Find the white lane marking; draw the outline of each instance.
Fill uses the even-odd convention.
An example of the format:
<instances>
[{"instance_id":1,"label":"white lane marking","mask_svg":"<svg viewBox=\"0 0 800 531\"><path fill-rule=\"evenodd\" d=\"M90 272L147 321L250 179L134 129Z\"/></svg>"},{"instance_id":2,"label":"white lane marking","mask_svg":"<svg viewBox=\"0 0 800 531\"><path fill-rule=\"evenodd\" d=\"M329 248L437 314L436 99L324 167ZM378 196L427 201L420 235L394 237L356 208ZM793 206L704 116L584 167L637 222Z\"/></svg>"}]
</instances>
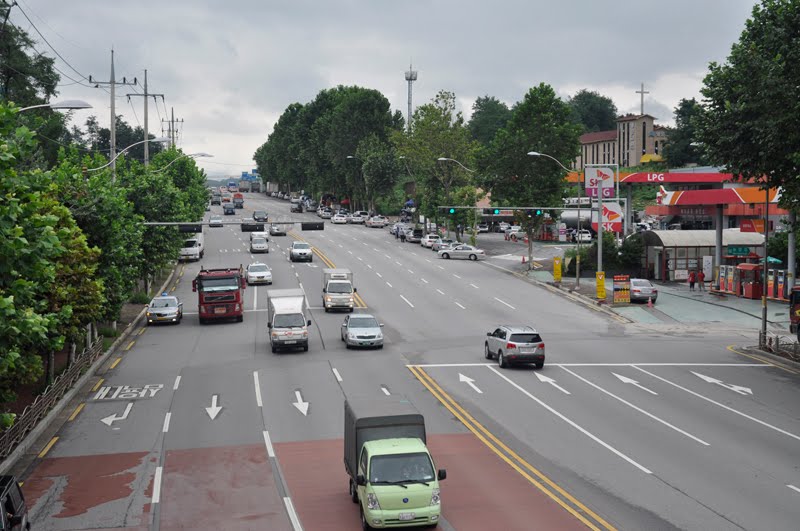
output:
<instances>
[{"instance_id":1,"label":"white lane marking","mask_svg":"<svg viewBox=\"0 0 800 531\"><path fill-rule=\"evenodd\" d=\"M263 407L262 399L261 395L259 379L258 371L254 371L253 373L255 390L257 403L258 407Z\"/></svg>"},{"instance_id":2,"label":"white lane marking","mask_svg":"<svg viewBox=\"0 0 800 531\"><path fill-rule=\"evenodd\" d=\"M340 248L343 248L343 245L342 244L338 244Z\"/></svg>"},{"instance_id":3,"label":"white lane marking","mask_svg":"<svg viewBox=\"0 0 800 531\"><path fill-rule=\"evenodd\" d=\"M373 269L371 265L367 264L366 264L369 269Z\"/></svg>"},{"instance_id":4,"label":"white lane marking","mask_svg":"<svg viewBox=\"0 0 800 531\"><path fill-rule=\"evenodd\" d=\"M438 265L437 265L438 268L442 270L446 269L442 266Z\"/></svg>"},{"instance_id":5,"label":"white lane marking","mask_svg":"<svg viewBox=\"0 0 800 531\"><path fill-rule=\"evenodd\" d=\"M760 424L771 429L800 441L800 437L787 431L781 429L766 422L734 409L681 386L647 371L633 364L634 368L657 379L669 384L686 392L736 414Z\"/></svg>"},{"instance_id":6,"label":"white lane marking","mask_svg":"<svg viewBox=\"0 0 800 531\"><path fill-rule=\"evenodd\" d=\"M304 290L303 286L301 282L299 282L299 288L304 291Z\"/></svg>"},{"instance_id":7,"label":"white lane marking","mask_svg":"<svg viewBox=\"0 0 800 531\"><path fill-rule=\"evenodd\" d=\"M445 293L441 290L437 288L436 291L442 295L445 295Z\"/></svg>"},{"instance_id":8,"label":"white lane marking","mask_svg":"<svg viewBox=\"0 0 800 531\"><path fill-rule=\"evenodd\" d=\"M422 278L420 279L423 283L427 284L429 283L426 279Z\"/></svg>"},{"instance_id":9,"label":"white lane marking","mask_svg":"<svg viewBox=\"0 0 800 531\"><path fill-rule=\"evenodd\" d=\"M414 272L412 270L408 269L407 270L410 274L414 274Z\"/></svg>"},{"instance_id":10,"label":"white lane marking","mask_svg":"<svg viewBox=\"0 0 800 531\"><path fill-rule=\"evenodd\" d=\"M389 286L391 288L393 287L392 284L391 285L388 281L386 282L387 286Z\"/></svg>"},{"instance_id":11,"label":"white lane marking","mask_svg":"<svg viewBox=\"0 0 800 531\"><path fill-rule=\"evenodd\" d=\"M299 278L299 274L300 273L296 272L295 273L296 278L300 279Z\"/></svg>"},{"instance_id":12,"label":"white lane marking","mask_svg":"<svg viewBox=\"0 0 800 531\"><path fill-rule=\"evenodd\" d=\"M496 297L494 297L494 299L508 307L512 309L513 310L517 309L516 308L509 304Z\"/></svg>"},{"instance_id":13,"label":"white lane marking","mask_svg":"<svg viewBox=\"0 0 800 531\"><path fill-rule=\"evenodd\" d=\"M363 261L362 257L357 257L359 261L362 261L363 263Z\"/></svg>"},{"instance_id":14,"label":"white lane marking","mask_svg":"<svg viewBox=\"0 0 800 531\"><path fill-rule=\"evenodd\" d=\"M373 251L378 252L380 252L377 248L373 248Z\"/></svg>"},{"instance_id":15,"label":"white lane marking","mask_svg":"<svg viewBox=\"0 0 800 531\"><path fill-rule=\"evenodd\" d=\"M562 369L595 388L639 412L685 436L688 437L705 446L710 446L710 444L699 438L694 436L687 432L656 416L646 411L618 396L608 391L596 384L588 380L569 369L562 367Z\"/></svg>"},{"instance_id":16,"label":"white lane marking","mask_svg":"<svg viewBox=\"0 0 800 531\"><path fill-rule=\"evenodd\" d=\"M796 487L797 486L787 484L786 486L791 489L796 491L796 492L800 493L800 488Z\"/></svg>"},{"instance_id":17,"label":"white lane marking","mask_svg":"<svg viewBox=\"0 0 800 531\"><path fill-rule=\"evenodd\" d=\"M384 254L385 257L389 259L391 259L391 258L388 254Z\"/></svg>"},{"instance_id":18,"label":"white lane marking","mask_svg":"<svg viewBox=\"0 0 800 531\"><path fill-rule=\"evenodd\" d=\"M348 253L352 255L354 253L350 250L348 250Z\"/></svg>"},{"instance_id":19,"label":"white lane marking","mask_svg":"<svg viewBox=\"0 0 800 531\"><path fill-rule=\"evenodd\" d=\"M268 431L264 430L263 433L264 440L267 451L268 456L271 457L275 457L274 449Z\"/></svg>"},{"instance_id":20,"label":"white lane marking","mask_svg":"<svg viewBox=\"0 0 800 531\"><path fill-rule=\"evenodd\" d=\"M432 261L431 260L426 258L425 260L430 263L432 263Z\"/></svg>"},{"instance_id":21,"label":"white lane marking","mask_svg":"<svg viewBox=\"0 0 800 531\"><path fill-rule=\"evenodd\" d=\"M376 272L376 275L380 278L382 278L382 275L378 272Z\"/></svg>"},{"instance_id":22,"label":"white lane marking","mask_svg":"<svg viewBox=\"0 0 800 531\"><path fill-rule=\"evenodd\" d=\"M288 497L284 497L284 502L294 531L302 531L302 527L294 507L290 498Z\"/></svg>"},{"instance_id":23,"label":"white lane marking","mask_svg":"<svg viewBox=\"0 0 800 531\"><path fill-rule=\"evenodd\" d=\"M453 275L453 276L459 279L463 278L459 276L460 275L454 274Z\"/></svg>"},{"instance_id":24,"label":"white lane marking","mask_svg":"<svg viewBox=\"0 0 800 531\"><path fill-rule=\"evenodd\" d=\"M257 286L255 286L253 291L254 295L254 299L253 308L254 310L257 309L257 292L258 294Z\"/></svg>"},{"instance_id":25,"label":"white lane marking","mask_svg":"<svg viewBox=\"0 0 800 531\"><path fill-rule=\"evenodd\" d=\"M407 299L402 295L399 296L412 308L414 308L414 305Z\"/></svg>"},{"instance_id":26,"label":"white lane marking","mask_svg":"<svg viewBox=\"0 0 800 531\"><path fill-rule=\"evenodd\" d=\"M453 302L456 303L454 304L460 307L462 309L467 309L464 306L457 302Z\"/></svg>"},{"instance_id":27,"label":"white lane marking","mask_svg":"<svg viewBox=\"0 0 800 531\"><path fill-rule=\"evenodd\" d=\"M390 396L391 394L388 389L384 386L381 386L381 389L383 393L387 396Z\"/></svg>"},{"instance_id":28,"label":"white lane marking","mask_svg":"<svg viewBox=\"0 0 800 531\"><path fill-rule=\"evenodd\" d=\"M162 466L157 466L155 473L154 481L152 498L151 499L151 503L155 504L160 502L160 496L162 473Z\"/></svg>"},{"instance_id":29,"label":"white lane marking","mask_svg":"<svg viewBox=\"0 0 800 531\"><path fill-rule=\"evenodd\" d=\"M365 242L360 242L364 245L366 246L369 245Z\"/></svg>"},{"instance_id":30,"label":"white lane marking","mask_svg":"<svg viewBox=\"0 0 800 531\"><path fill-rule=\"evenodd\" d=\"M653 474L650 470L640 464L580 426L539 399L491 366L488 366L489 369L531 399L576 429L602 446L647 474Z\"/></svg>"},{"instance_id":31,"label":"white lane marking","mask_svg":"<svg viewBox=\"0 0 800 531\"><path fill-rule=\"evenodd\" d=\"M342 378L340 374L336 368L332 368L332 371L334 375L338 382L342 382Z\"/></svg>"},{"instance_id":32,"label":"white lane marking","mask_svg":"<svg viewBox=\"0 0 800 531\"><path fill-rule=\"evenodd\" d=\"M402 265L399 261L395 261L396 264L400 266L402 266Z\"/></svg>"},{"instance_id":33,"label":"white lane marking","mask_svg":"<svg viewBox=\"0 0 800 531\"><path fill-rule=\"evenodd\" d=\"M479 289L478 286L475 285L471 283L469 285L474 288L477 289Z\"/></svg>"},{"instance_id":34,"label":"white lane marking","mask_svg":"<svg viewBox=\"0 0 800 531\"><path fill-rule=\"evenodd\" d=\"M178 375L175 380L173 387L173 390L177 390L180 384L181 378L181 377L182 376Z\"/></svg>"},{"instance_id":35,"label":"white lane marking","mask_svg":"<svg viewBox=\"0 0 800 531\"><path fill-rule=\"evenodd\" d=\"M171 412L167 412L164 420L163 427L162 429L163 433L167 433L169 429L169 427L171 416Z\"/></svg>"}]
</instances>

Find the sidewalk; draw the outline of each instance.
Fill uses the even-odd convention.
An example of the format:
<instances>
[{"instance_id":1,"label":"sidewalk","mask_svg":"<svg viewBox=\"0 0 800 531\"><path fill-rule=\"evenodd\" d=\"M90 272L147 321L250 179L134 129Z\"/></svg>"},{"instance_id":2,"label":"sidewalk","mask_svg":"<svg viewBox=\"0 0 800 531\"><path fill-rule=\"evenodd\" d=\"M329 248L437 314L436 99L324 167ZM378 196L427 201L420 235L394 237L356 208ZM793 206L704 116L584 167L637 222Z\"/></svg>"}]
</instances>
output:
<instances>
[{"instance_id":1,"label":"sidewalk","mask_svg":"<svg viewBox=\"0 0 800 531\"><path fill-rule=\"evenodd\" d=\"M653 282L659 292L658 297L652 308L642 303L614 306L613 301L613 279L606 278L606 307L622 316L639 323L683 323L687 324L710 323L724 323L754 329L761 327L762 309L760 300L751 300L728 295L719 295L704 291L690 291L686 283ZM789 332L789 312L787 303L768 300L767 307L768 329L775 331ZM581 278L579 293L594 300L595 294L595 281L591 278ZM553 275L549 270L530 271L531 277L542 282L553 283ZM562 287L565 291L574 290L576 279L564 277L562 281Z\"/></svg>"}]
</instances>

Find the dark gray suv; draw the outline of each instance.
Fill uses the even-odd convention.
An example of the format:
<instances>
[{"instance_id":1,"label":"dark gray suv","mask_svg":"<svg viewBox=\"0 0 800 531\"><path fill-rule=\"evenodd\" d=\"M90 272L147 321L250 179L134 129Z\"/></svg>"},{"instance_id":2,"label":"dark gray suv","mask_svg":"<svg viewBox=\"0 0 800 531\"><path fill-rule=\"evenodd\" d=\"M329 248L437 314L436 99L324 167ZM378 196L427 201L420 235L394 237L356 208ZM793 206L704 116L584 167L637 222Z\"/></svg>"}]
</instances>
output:
<instances>
[{"instance_id":1,"label":"dark gray suv","mask_svg":"<svg viewBox=\"0 0 800 531\"><path fill-rule=\"evenodd\" d=\"M534 364L537 369L541 369L545 361L545 345L537 331L529 326L501 325L493 331L486 334L485 349L485 359L497 359L499 366L503 368L520 364Z\"/></svg>"}]
</instances>

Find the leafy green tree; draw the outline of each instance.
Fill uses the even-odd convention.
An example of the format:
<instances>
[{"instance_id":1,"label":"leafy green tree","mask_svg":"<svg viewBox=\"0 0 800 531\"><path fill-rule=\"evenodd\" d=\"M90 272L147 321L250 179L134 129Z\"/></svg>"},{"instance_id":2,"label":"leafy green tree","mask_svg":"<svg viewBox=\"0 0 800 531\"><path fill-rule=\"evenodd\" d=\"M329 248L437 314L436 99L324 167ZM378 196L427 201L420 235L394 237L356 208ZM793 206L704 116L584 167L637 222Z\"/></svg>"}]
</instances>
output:
<instances>
[{"instance_id":1,"label":"leafy green tree","mask_svg":"<svg viewBox=\"0 0 800 531\"><path fill-rule=\"evenodd\" d=\"M101 152L110 159L110 128L101 127L96 117L91 116L87 119L85 135L92 150ZM144 140L144 131L141 126L133 127L120 116L116 116L116 148L118 153L127 147ZM144 144L142 143L125 152L127 159L118 159L117 168L126 161L133 161L144 162ZM156 142L149 142L149 154L152 159L155 155L164 150L163 144ZM148 138L152 139L156 138L153 134L149 134ZM74 130L71 134L75 134Z\"/></svg>"},{"instance_id":2,"label":"leafy green tree","mask_svg":"<svg viewBox=\"0 0 800 531\"><path fill-rule=\"evenodd\" d=\"M481 151L478 161L479 169L483 172L482 187L490 192L493 203L511 206L533 206L538 207L561 206L564 186L564 171L552 161L544 157L531 157L526 154L532 150L550 155L558 160L567 161L574 160L579 152L579 137L582 128L570 120L570 107L560 99L549 85L543 83L529 90L521 102L515 106L513 116L506 127L499 131L489 147ZM528 265L532 267L533 252L532 247L533 234L543 222L544 215L515 210L515 218L528 235Z\"/></svg>"},{"instance_id":3,"label":"leafy green tree","mask_svg":"<svg viewBox=\"0 0 800 531\"><path fill-rule=\"evenodd\" d=\"M205 211L205 207L209 200L206 182L207 178L204 170L198 167L194 159L185 155L178 150L171 149L156 155L152 160L147 170L154 172L162 172L170 177L174 185L183 195L183 204L185 209L183 221L197 221L203 218Z\"/></svg>"},{"instance_id":4,"label":"leafy green tree","mask_svg":"<svg viewBox=\"0 0 800 531\"><path fill-rule=\"evenodd\" d=\"M456 230L456 240L461 242L464 234L468 234L472 246L476 245L477 237L477 226L482 216L479 210L473 209L457 209L455 215L448 217L450 223L461 227L460 231ZM468 184L460 187L454 190L453 195L454 202L460 205L474 205L485 196L475 185Z\"/></svg>"},{"instance_id":5,"label":"leafy green tree","mask_svg":"<svg viewBox=\"0 0 800 531\"><path fill-rule=\"evenodd\" d=\"M792 0L762 0L752 11L738 42L734 44L725 64L711 63L701 91L705 99L703 112L698 121L698 136L712 164L725 166L726 170L745 179L756 179L773 187L781 185L784 189L781 200L783 206L796 209L800 200L800 182L797 178L800 165L800 113L798 89L800 85L800 45L800 3Z\"/></svg>"},{"instance_id":6,"label":"leafy green tree","mask_svg":"<svg viewBox=\"0 0 800 531\"><path fill-rule=\"evenodd\" d=\"M0 35L0 102L12 102L21 107L45 103L52 96L57 94L56 88L60 78L54 67L54 59L38 53L34 47L34 42L28 33L14 25L6 23Z\"/></svg>"},{"instance_id":7,"label":"leafy green tree","mask_svg":"<svg viewBox=\"0 0 800 531\"><path fill-rule=\"evenodd\" d=\"M706 162L702 148L698 145L695 122L703 111L702 106L693 98L691 99L681 99L674 113L677 126L669 133L668 140L665 150L665 155L669 167L682 167L692 162L703 166Z\"/></svg>"},{"instance_id":8,"label":"leafy green tree","mask_svg":"<svg viewBox=\"0 0 800 531\"><path fill-rule=\"evenodd\" d=\"M568 103L574 114L574 120L584 126L584 132L592 132L614 130L617 128L616 121L618 113L616 106L610 98L602 95L595 91L590 91L586 89L582 89L569 99Z\"/></svg>"},{"instance_id":9,"label":"leafy green tree","mask_svg":"<svg viewBox=\"0 0 800 531\"><path fill-rule=\"evenodd\" d=\"M494 97L486 95L482 97L477 98L472 107L473 112L469 124L469 129L472 135L472 138L484 146L488 146L498 130L504 127L513 114L507 105Z\"/></svg>"},{"instance_id":10,"label":"leafy green tree","mask_svg":"<svg viewBox=\"0 0 800 531\"><path fill-rule=\"evenodd\" d=\"M399 163L392 144L378 135L373 133L361 140L356 151L357 160L360 161L360 169L364 186L364 193L369 209L374 210L376 197L384 194L394 186L399 170Z\"/></svg>"}]
</instances>

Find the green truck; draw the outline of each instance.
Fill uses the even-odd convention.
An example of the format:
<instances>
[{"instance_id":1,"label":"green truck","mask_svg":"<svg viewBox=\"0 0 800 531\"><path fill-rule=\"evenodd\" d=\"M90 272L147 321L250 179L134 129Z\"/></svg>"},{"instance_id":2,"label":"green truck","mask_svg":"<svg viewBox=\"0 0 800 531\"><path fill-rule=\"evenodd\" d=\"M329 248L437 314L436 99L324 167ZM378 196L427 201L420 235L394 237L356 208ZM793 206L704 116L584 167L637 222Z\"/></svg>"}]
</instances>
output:
<instances>
[{"instance_id":1,"label":"green truck","mask_svg":"<svg viewBox=\"0 0 800 531\"><path fill-rule=\"evenodd\" d=\"M437 527L441 514L441 499L439 482L447 477L444 469L436 470L434 461L427 448L424 418L407 399L391 397L378 400L372 397L346 399L344 406L344 464L349 477L349 491L352 502L359 504L362 529L405 527Z\"/></svg>"}]
</instances>

